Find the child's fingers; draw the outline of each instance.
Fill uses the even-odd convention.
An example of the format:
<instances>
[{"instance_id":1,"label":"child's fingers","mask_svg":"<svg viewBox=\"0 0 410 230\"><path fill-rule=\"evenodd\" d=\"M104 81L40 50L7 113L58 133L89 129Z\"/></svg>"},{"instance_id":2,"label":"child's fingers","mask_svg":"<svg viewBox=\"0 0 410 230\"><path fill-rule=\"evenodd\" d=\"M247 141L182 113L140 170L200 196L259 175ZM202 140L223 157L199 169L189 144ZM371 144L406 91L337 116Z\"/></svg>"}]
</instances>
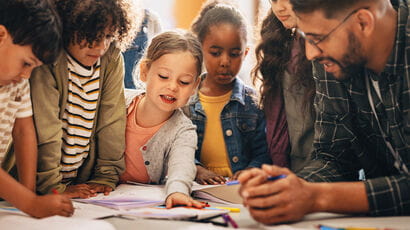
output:
<instances>
[{"instance_id":1,"label":"child's fingers","mask_svg":"<svg viewBox=\"0 0 410 230\"><path fill-rule=\"evenodd\" d=\"M218 184L222 184L226 182L224 181L226 181L224 177L218 175L218 176L213 177L212 179L218 183Z\"/></svg>"},{"instance_id":2,"label":"child's fingers","mask_svg":"<svg viewBox=\"0 0 410 230\"><path fill-rule=\"evenodd\" d=\"M173 207L173 201L172 197L168 197L166 200L166 208L168 209Z\"/></svg>"},{"instance_id":3,"label":"child's fingers","mask_svg":"<svg viewBox=\"0 0 410 230\"><path fill-rule=\"evenodd\" d=\"M196 180L197 182L198 183L202 185L207 185L207 182L203 179L198 179Z\"/></svg>"},{"instance_id":4,"label":"child's fingers","mask_svg":"<svg viewBox=\"0 0 410 230\"><path fill-rule=\"evenodd\" d=\"M211 185L220 184L218 182L213 179L215 178L209 178L205 180L208 184L213 184Z\"/></svg>"},{"instance_id":5,"label":"child's fingers","mask_svg":"<svg viewBox=\"0 0 410 230\"><path fill-rule=\"evenodd\" d=\"M196 208L204 208L205 207L205 203L200 202L195 200L192 200L192 206Z\"/></svg>"},{"instance_id":6,"label":"child's fingers","mask_svg":"<svg viewBox=\"0 0 410 230\"><path fill-rule=\"evenodd\" d=\"M104 195L109 195L112 190L112 188L108 186L105 186Z\"/></svg>"}]
</instances>

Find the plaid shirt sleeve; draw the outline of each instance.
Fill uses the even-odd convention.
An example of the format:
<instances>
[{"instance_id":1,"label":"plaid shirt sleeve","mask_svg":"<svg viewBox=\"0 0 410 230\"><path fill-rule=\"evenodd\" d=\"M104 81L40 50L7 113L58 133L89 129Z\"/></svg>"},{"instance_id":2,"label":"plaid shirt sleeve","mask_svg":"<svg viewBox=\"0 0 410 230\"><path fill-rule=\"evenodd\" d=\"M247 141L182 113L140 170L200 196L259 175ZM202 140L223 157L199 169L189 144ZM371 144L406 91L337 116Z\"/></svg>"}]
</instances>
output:
<instances>
[{"instance_id":1,"label":"plaid shirt sleeve","mask_svg":"<svg viewBox=\"0 0 410 230\"><path fill-rule=\"evenodd\" d=\"M350 104L345 86L331 77L324 73L323 67L315 63L314 68L314 77L316 84L316 88L315 107L316 111L315 134L314 143L315 151L313 155L313 160L302 170L297 174L309 181L319 181L323 182L338 181L350 181L357 180L359 167L356 155L351 153L354 151L362 151L354 143L357 139L352 130L352 115L350 112ZM353 148L355 145L357 148Z\"/></svg>"},{"instance_id":2,"label":"plaid shirt sleeve","mask_svg":"<svg viewBox=\"0 0 410 230\"><path fill-rule=\"evenodd\" d=\"M317 182L358 181L358 171L364 167L368 180L364 181L366 189L369 205L370 215L406 215L410 214L410 178L403 175L384 175L386 172L380 162L375 162L376 154L385 154L387 159L390 155L385 150L384 142L379 140L373 133L361 138L357 136L357 130L362 128L363 124L357 121L359 115L359 120L365 117L370 121L370 125L375 129L372 117L364 112L358 115L356 104L353 103L351 96L357 93L352 91L348 84L344 84L323 73L315 65L315 78L317 94L315 100L316 113L315 134L314 147L315 145L315 153L313 159L298 175L308 181ZM363 143L364 138L373 141L372 146L367 145ZM368 150L372 147L380 151ZM363 149L363 146L368 149Z\"/></svg>"}]
</instances>

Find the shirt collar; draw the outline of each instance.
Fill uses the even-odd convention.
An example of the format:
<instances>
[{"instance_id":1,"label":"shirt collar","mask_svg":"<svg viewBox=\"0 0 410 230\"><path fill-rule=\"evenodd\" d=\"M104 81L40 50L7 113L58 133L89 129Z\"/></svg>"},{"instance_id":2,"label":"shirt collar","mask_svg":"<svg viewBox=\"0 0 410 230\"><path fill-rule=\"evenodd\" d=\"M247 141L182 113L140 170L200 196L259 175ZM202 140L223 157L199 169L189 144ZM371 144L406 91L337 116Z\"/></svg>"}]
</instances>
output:
<instances>
[{"instance_id":1,"label":"shirt collar","mask_svg":"<svg viewBox=\"0 0 410 230\"><path fill-rule=\"evenodd\" d=\"M407 3L403 0L392 0L392 3L398 12L398 22L397 27L396 38L393 49L389 57L386 65L383 71L383 73L391 75L391 74L396 76L404 74L405 56L405 52L406 46L405 48L406 34L406 28L408 16L409 13Z\"/></svg>"}]
</instances>

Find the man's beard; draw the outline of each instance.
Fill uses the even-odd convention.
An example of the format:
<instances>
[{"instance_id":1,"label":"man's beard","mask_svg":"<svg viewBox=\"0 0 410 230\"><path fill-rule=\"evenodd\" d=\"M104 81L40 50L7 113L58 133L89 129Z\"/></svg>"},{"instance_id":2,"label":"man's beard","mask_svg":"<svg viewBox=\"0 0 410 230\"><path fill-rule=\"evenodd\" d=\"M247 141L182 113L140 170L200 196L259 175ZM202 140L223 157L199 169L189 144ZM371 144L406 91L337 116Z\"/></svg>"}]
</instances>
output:
<instances>
[{"instance_id":1,"label":"man's beard","mask_svg":"<svg viewBox=\"0 0 410 230\"><path fill-rule=\"evenodd\" d=\"M335 75L336 79L341 80L341 81L350 79L352 77L360 75L364 72L365 66L367 61L361 53L361 45L359 41L358 41L353 33L349 31L348 36L349 43L345 53L342 57L340 62L332 57L325 57L317 59L319 61L324 60L328 60L334 63L340 67L340 75L338 76Z\"/></svg>"}]
</instances>

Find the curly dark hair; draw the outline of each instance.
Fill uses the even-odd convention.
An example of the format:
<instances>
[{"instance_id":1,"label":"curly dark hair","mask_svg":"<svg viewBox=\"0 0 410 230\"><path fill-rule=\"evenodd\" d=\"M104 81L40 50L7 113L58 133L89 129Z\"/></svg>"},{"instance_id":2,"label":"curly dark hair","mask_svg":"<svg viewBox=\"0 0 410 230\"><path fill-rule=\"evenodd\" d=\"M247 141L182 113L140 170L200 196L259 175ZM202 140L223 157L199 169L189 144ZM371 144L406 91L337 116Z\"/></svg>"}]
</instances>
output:
<instances>
[{"instance_id":1,"label":"curly dark hair","mask_svg":"<svg viewBox=\"0 0 410 230\"><path fill-rule=\"evenodd\" d=\"M10 34L13 40L13 43L21 46L30 45L35 56L45 64L53 63L58 56L62 47L61 40L61 23L52 3L47 0L0 0L0 24L4 26Z\"/></svg>"},{"instance_id":2,"label":"curly dark hair","mask_svg":"<svg viewBox=\"0 0 410 230\"><path fill-rule=\"evenodd\" d=\"M314 81L312 75L312 65L306 58L303 52L299 53L295 58L295 60L291 60L291 52L293 44L300 45L301 50L304 50L304 44L302 40L298 38L295 42L295 37L290 29L285 28L281 22L277 18L271 10L263 21L261 26L260 35L260 43L255 47L256 60L256 64L252 71L252 77L254 85L259 79L262 83L260 86L260 103L262 107L268 106L268 103L276 94L278 90L282 90L282 79L290 61L294 62L295 72L290 75L294 78L291 89L298 90L302 87L306 87L305 98L301 110L305 111L309 109L313 113L313 102L315 91Z\"/></svg>"},{"instance_id":3,"label":"curly dark hair","mask_svg":"<svg viewBox=\"0 0 410 230\"><path fill-rule=\"evenodd\" d=\"M75 44L79 44L84 40L88 41L86 45L91 46L93 42L101 40L105 36L104 32L107 27L115 36L116 45L123 50L131 43L137 31L139 17L137 17L136 12L140 12L133 8L132 0L55 0L56 4L56 8L61 18L63 25L63 43L66 48L70 43Z\"/></svg>"}]
</instances>

